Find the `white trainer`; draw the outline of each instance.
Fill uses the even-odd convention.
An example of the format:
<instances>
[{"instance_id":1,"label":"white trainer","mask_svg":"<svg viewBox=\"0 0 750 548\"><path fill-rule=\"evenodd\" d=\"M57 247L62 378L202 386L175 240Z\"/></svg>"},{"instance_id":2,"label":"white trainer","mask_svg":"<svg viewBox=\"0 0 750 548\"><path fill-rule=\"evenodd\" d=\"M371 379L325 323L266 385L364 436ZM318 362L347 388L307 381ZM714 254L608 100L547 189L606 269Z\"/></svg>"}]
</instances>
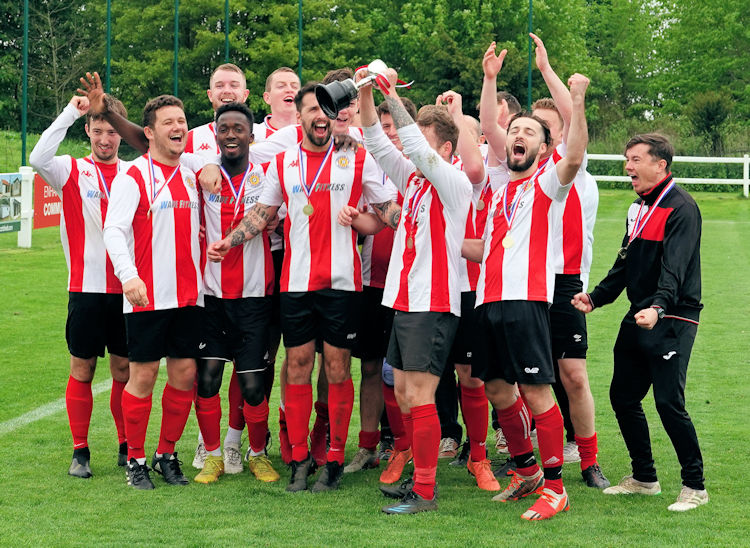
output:
<instances>
[{"instance_id":1,"label":"white trainer","mask_svg":"<svg viewBox=\"0 0 750 548\"><path fill-rule=\"evenodd\" d=\"M194 458L192 464L193 467L199 470L202 470L204 466L206 458L208 455L203 442L201 440L196 448Z\"/></svg>"},{"instance_id":2,"label":"white trainer","mask_svg":"<svg viewBox=\"0 0 750 548\"><path fill-rule=\"evenodd\" d=\"M676 502L668 506L668 510L678 512L682 512L694 509L709 502L709 497L706 490L696 490L686 486L683 486Z\"/></svg>"},{"instance_id":3,"label":"white trainer","mask_svg":"<svg viewBox=\"0 0 750 548\"><path fill-rule=\"evenodd\" d=\"M634 479L632 475L623 477L623 478L619 484L605 488L602 492L607 495L635 494L652 495L658 495L662 492L658 481L652 482L642 482Z\"/></svg>"},{"instance_id":4,"label":"white trainer","mask_svg":"<svg viewBox=\"0 0 750 548\"><path fill-rule=\"evenodd\" d=\"M239 445L229 444L225 444L224 449L224 458L225 474L237 474L242 473L243 469L242 456Z\"/></svg>"},{"instance_id":5,"label":"white trainer","mask_svg":"<svg viewBox=\"0 0 750 548\"><path fill-rule=\"evenodd\" d=\"M437 458L442 459L450 458L453 459L457 457L459 444L453 438L447 437L442 439L439 448L439 454Z\"/></svg>"},{"instance_id":6,"label":"white trainer","mask_svg":"<svg viewBox=\"0 0 750 548\"><path fill-rule=\"evenodd\" d=\"M501 428L497 428L495 431L495 446L497 453L502 454L509 454L509 451L506 439Z\"/></svg>"},{"instance_id":7,"label":"white trainer","mask_svg":"<svg viewBox=\"0 0 750 548\"><path fill-rule=\"evenodd\" d=\"M581 461L581 459L577 443L574 441L570 441L565 444L563 451L563 459L564 463L577 463Z\"/></svg>"}]
</instances>

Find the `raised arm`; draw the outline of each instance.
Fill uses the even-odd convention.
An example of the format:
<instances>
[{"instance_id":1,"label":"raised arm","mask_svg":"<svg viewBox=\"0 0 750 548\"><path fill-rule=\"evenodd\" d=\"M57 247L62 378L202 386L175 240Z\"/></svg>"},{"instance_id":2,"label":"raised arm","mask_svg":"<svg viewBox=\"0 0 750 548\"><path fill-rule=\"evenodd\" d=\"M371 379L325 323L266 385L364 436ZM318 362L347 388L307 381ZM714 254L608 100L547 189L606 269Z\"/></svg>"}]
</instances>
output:
<instances>
[{"instance_id":1,"label":"raised arm","mask_svg":"<svg viewBox=\"0 0 750 548\"><path fill-rule=\"evenodd\" d=\"M571 122L572 114L572 101L570 93L568 89L552 68L549 62L547 52L543 42L536 34L529 33L536 46L535 52L536 64L547 86L554 103L564 122L563 133L563 142L567 142L568 134Z\"/></svg>"},{"instance_id":2,"label":"raised arm","mask_svg":"<svg viewBox=\"0 0 750 548\"><path fill-rule=\"evenodd\" d=\"M480 103L480 121L482 131L488 143L500 161L504 160L506 155L505 147L506 135L505 128L501 127L498 122L500 111L497 102L497 78L508 50L503 50L495 56L496 43L492 42L484 54L482 63L484 74ZM507 105L505 105L506 113L507 118Z\"/></svg>"},{"instance_id":3,"label":"raised arm","mask_svg":"<svg viewBox=\"0 0 750 548\"><path fill-rule=\"evenodd\" d=\"M557 174L561 184L566 185L573 180L583 162L588 141L588 134L585 113L585 93L589 83L589 78L577 73L571 76L568 82L572 103L572 114L566 156L556 164Z\"/></svg>"},{"instance_id":4,"label":"raised arm","mask_svg":"<svg viewBox=\"0 0 750 548\"><path fill-rule=\"evenodd\" d=\"M109 96L104 92L100 77L96 71L92 74L87 72L85 78L79 79L83 87L78 89L77 92L87 97L90 103L92 114L102 114L124 140L135 149L143 153L147 152L149 144L143 131L143 128L117 113L114 112L109 109Z\"/></svg>"},{"instance_id":5,"label":"raised arm","mask_svg":"<svg viewBox=\"0 0 750 548\"><path fill-rule=\"evenodd\" d=\"M462 109L462 99L461 95L450 89L436 98L436 105L443 105L447 106L450 115L459 130L459 134L455 154L459 156L463 164L463 169L472 184L480 184L484 183L485 177L484 162L479 148L472 135L472 133L465 120Z\"/></svg>"}]
</instances>

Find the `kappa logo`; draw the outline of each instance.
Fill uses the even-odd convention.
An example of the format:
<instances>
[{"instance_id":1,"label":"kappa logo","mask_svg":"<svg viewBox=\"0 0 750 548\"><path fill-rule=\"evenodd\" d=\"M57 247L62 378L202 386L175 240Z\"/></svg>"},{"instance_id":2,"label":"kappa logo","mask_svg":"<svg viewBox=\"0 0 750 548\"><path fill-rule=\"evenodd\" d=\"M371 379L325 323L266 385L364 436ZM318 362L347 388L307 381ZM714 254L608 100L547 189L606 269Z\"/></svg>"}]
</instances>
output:
<instances>
[{"instance_id":1,"label":"kappa logo","mask_svg":"<svg viewBox=\"0 0 750 548\"><path fill-rule=\"evenodd\" d=\"M198 348L201 350L205 348L207 346L205 342L201 342L200 344L199 342Z\"/></svg>"},{"instance_id":2,"label":"kappa logo","mask_svg":"<svg viewBox=\"0 0 750 548\"><path fill-rule=\"evenodd\" d=\"M676 355L676 351L671 351L666 354L662 356L664 360L670 360L672 356Z\"/></svg>"},{"instance_id":3,"label":"kappa logo","mask_svg":"<svg viewBox=\"0 0 750 548\"><path fill-rule=\"evenodd\" d=\"M298 160L295 159L286 167L290 168L297 167L298 165Z\"/></svg>"},{"instance_id":4,"label":"kappa logo","mask_svg":"<svg viewBox=\"0 0 750 548\"><path fill-rule=\"evenodd\" d=\"M524 370L525 373L530 374L537 374L539 371L539 367L525 367Z\"/></svg>"},{"instance_id":5,"label":"kappa logo","mask_svg":"<svg viewBox=\"0 0 750 548\"><path fill-rule=\"evenodd\" d=\"M87 177L92 177L93 175L90 171L86 170L82 172L82 176L83 175Z\"/></svg>"},{"instance_id":6,"label":"kappa logo","mask_svg":"<svg viewBox=\"0 0 750 548\"><path fill-rule=\"evenodd\" d=\"M582 335L578 334L574 334L573 337L573 338L576 343L580 343L582 340Z\"/></svg>"},{"instance_id":7,"label":"kappa logo","mask_svg":"<svg viewBox=\"0 0 750 548\"><path fill-rule=\"evenodd\" d=\"M198 148L198 150L208 150L211 148L209 144L207 143L202 143Z\"/></svg>"}]
</instances>

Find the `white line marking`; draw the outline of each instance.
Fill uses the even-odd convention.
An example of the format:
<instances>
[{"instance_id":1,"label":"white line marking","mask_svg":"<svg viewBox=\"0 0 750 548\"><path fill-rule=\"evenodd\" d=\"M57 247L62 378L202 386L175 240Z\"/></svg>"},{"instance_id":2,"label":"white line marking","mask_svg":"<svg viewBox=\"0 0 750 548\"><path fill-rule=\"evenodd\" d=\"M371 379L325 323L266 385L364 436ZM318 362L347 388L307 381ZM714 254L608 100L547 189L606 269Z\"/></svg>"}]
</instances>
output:
<instances>
[{"instance_id":1,"label":"white line marking","mask_svg":"<svg viewBox=\"0 0 750 548\"><path fill-rule=\"evenodd\" d=\"M0 436L14 431L24 426L65 410L65 397L59 399L41 406L13 419L0 423ZM92 395L95 396L111 389L112 381L110 378L96 384L92 385Z\"/></svg>"}]
</instances>

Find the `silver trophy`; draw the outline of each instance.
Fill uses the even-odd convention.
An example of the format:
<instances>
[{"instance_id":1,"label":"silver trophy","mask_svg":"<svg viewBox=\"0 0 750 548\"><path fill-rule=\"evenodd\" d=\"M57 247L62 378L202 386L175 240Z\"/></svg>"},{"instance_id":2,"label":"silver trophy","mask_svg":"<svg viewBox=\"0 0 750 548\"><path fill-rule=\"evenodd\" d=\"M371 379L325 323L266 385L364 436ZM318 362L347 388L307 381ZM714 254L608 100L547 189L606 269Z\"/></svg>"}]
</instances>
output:
<instances>
[{"instance_id":1,"label":"silver trophy","mask_svg":"<svg viewBox=\"0 0 750 548\"><path fill-rule=\"evenodd\" d=\"M357 97L359 88L372 83L379 74L383 74L388 68L382 60L376 59L366 67L368 75L356 83L353 79L347 79L343 81L335 81L326 85L320 84L315 87L315 94L319 104L324 113L331 119L336 119L340 109L347 108L353 100Z\"/></svg>"}]
</instances>

